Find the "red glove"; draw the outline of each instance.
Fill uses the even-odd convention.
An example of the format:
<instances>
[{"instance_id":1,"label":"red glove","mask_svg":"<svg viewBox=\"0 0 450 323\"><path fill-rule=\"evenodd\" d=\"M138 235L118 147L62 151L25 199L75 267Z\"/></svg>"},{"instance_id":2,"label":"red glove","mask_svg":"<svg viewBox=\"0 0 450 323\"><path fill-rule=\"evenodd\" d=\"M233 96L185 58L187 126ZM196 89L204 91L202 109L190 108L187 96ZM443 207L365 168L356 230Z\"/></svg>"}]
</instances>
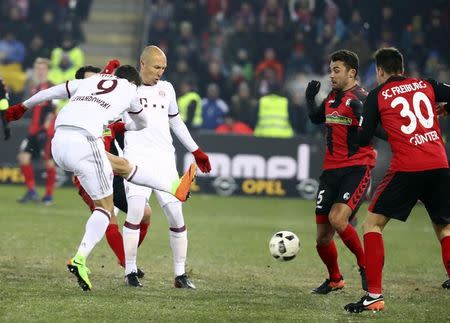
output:
<instances>
[{"instance_id":1,"label":"red glove","mask_svg":"<svg viewBox=\"0 0 450 323\"><path fill-rule=\"evenodd\" d=\"M5 120L8 122L14 121L19 119L22 117L26 110L26 107L21 103L9 107L6 111L5 114Z\"/></svg>"},{"instance_id":2,"label":"red glove","mask_svg":"<svg viewBox=\"0 0 450 323\"><path fill-rule=\"evenodd\" d=\"M194 156L196 163L201 171L204 173L209 173L211 170L211 165L209 159L209 158L200 148L193 152L192 153Z\"/></svg>"},{"instance_id":3,"label":"red glove","mask_svg":"<svg viewBox=\"0 0 450 323\"><path fill-rule=\"evenodd\" d=\"M107 65L106 65L101 73L106 74L113 74L114 70L118 68L120 65L120 61L117 59L113 59L109 61Z\"/></svg>"}]
</instances>

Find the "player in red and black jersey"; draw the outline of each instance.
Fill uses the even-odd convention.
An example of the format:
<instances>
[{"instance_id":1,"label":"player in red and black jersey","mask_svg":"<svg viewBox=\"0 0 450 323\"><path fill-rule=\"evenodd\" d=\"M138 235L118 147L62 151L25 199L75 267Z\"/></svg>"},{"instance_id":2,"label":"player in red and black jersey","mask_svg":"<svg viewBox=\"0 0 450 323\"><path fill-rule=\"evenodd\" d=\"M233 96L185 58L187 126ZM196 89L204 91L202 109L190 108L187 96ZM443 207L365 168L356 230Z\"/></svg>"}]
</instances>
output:
<instances>
[{"instance_id":1,"label":"player in red and black jersey","mask_svg":"<svg viewBox=\"0 0 450 323\"><path fill-rule=\"evenodd\" d=\"M450 102L450 86L431 80L403 77L403 55L396 48L382 48L375 53L377 79L379 86L370 92L364 104L362 125L358 140L361 147L369 146L377 126L381 123L387 134L387 139L391 146L392 156L390 167L385 176L376 189L369 207L369 211L364 223L364 244L368 292L360 301L346 305L345 309L350 312L360 312L364 310L384 310L384 299L382 293L382 271L384 263L384 249L382 231L391 218L406 221L417 200L422 201L431 219L437 236L441 243L443 260L448 276L450 277L450 173L446 154L437 117L436 102ZM441 286L450 289L450 278Z\"/></svg>"},{"instance_id":2,"label":"player in red and black jersey","mask_svg":"<svg viewBox=\"0 0 450 323\"><path fill-rule=\"evenodd\" d=\"M357 84L358 58L356 54L347 50L340 50L330 55L330 76L332 90L320 106L316 106L315 97L320 88L320 81L310 81L305 92L311 121L316 124L325 123L326 127L326 151L316 204L317 243L316 248L318 253L328 270L329 276L323 284L313 290L317 294L325 294L343 288L345 283L337 262L337 252L333 238L336 231L344 243L356 257L362 281L362 288L366 290L365 271L365 261L364 252L358 234L349 221L355 214L370 183L370 173L375 163L375 153L372 146L358 147L358 130L362 109L362 103L365 99L367 92Z\"/></svg>"},{"instance_id":3,"label":"player in red and black jersey","mask_svg":"<svg viewBox=\"0 0 450 323\"><path fill-rule=\"evenodd\" d=\"M18 158L19 164L25 179L25 183L27 187L27 193L17 201L23 203L31 201L38 201L39 197L36 191L34 170L31 161L34 158L42 158L46 168L46 192L41 201L47 205L52 203L56 176L56 169L55 164L51 156L51 141L54 131L54 123L56 115L55 105L49 101L38 105L32 109L32 115L27 138L22 141ZM53 85L47 78L50 65L50 60L42 58L36 58L33 69L33 76L36 81L36 86L32 88L31 93L34 94Z\"/></svg>"}]
</instances>

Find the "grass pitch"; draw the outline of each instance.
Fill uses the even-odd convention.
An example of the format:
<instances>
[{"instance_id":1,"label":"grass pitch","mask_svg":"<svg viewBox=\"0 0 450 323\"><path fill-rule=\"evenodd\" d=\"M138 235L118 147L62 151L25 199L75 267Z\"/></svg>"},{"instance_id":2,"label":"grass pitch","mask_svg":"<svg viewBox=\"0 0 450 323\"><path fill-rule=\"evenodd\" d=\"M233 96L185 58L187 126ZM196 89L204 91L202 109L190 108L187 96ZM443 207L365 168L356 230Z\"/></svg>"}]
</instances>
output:
<instances>
[{"instance_id":1,"label":"grass pitch","mask_svg":"<svg viewBox=\"0 0 450 323\"><path fill-rule=\"evenodd\" d=\"M152 199L153 212L150 230L138 253L138 265L147 273L143 280L144 288L136 289L124 286L123 274L105 240L101 241L88 260L94 291L84 293L66 269L66 260L75 253L84 231L84 226L89 213L74 189L57 189L54 205L48 207L35 204L19 205L14 200L24 192L24 187L0 186L0 322L40 321L45 322L250 322L265 322L384 321L448 322L450 317L450 291L441 289L440 285L446 278L440 254L440 246L434 235L429 219L422 207L416 207L407 223L392 221L385 230L386 261L384 279L386 310L381 313L348 314L342 309L346 303L357 300L362 295L359 276L353 255L337 240L340 266L348 285L342 290L326 296L312 295L310 290L320 284L326 276L326 270L315 250L314 202L291 199L223 197L195 195L186 203L184 209L189 238L188 271L198 289L194 291L174 289L167 222L156 201ZM290 262L279 262L271 258L268 249L269 237L278 230L291 230L300 237L301 250L297 258ZM366 211L363 207L360 213L360 224ZM121 213L118 222L123 223L124 217Z\"/></svg>"}]
</instances>

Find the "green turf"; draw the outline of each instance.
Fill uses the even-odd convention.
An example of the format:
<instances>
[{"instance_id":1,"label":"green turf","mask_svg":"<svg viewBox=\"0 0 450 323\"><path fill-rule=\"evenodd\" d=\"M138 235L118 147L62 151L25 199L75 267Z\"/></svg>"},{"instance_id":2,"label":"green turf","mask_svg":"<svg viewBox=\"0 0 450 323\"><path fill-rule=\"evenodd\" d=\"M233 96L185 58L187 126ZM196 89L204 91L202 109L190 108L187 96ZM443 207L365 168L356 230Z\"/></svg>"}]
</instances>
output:
<instances>
[{"instance_id":1,"label":"green turf","mask_svg":"<svg viewBox=\"0 0 450 323\"><path fill-rule=\"evenodd\" d=\"M139 250L138 264L146 273L141 290L124 286L123 274L106 242L102 241L89 258L88 265L92 271L90 278L95 290L83 293L66 269L66 260L74 255L83 233L88 213L74 189L58 189L53 206L31 205L19 205L14 201L24 191L22 187L0 186L0 321L83 322L143 322L147 321L168 322L255 322L294 321L298 322L349 321L370 320L390 322L394 321L441 322L450 318L450 291L441 289L440 285L446 277L441 258L439 245L423 208L417 206L407 224L392 221L385 231L386 261L384 280L385 286L386 310L381 313L348 314L342 309L345 304L362 296L359 278L353 255L338 241L340 266L347 282L346 289L327 296L310 295L310 290L320 284L326 276L326 272L315 250L314 204L310 201L287 199L230 198L195 195L185 205L185 217L189 233L188 270L198 289L194 291L172 289L172 262L168 239L167 222L153 199L152 225L146 240ZM290 230L299 235L302 250L295 260L285 263L272 259L268 251L268 239L279 229Z\"/></svg>"}]
</instances>

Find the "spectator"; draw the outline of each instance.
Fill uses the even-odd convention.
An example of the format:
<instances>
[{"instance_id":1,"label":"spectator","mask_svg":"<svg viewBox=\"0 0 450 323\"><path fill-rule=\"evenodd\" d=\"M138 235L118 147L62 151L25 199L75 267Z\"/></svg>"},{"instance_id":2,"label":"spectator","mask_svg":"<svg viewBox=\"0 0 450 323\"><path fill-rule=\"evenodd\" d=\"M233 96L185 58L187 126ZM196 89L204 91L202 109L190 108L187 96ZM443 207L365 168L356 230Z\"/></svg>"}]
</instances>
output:
<instances>
[{"instance_id":1,"label":"spectator","mask_svg":"<svg viewBox=\"0 0 450 323\"><path fill-rule=\"evenodd\" d=\"M339 15L339 9L332 1L328 1L326 5L324 16L318 19L317 24L317 35L316 42L321 45L329 44L328 47L332 47L342 41L344 37L346 32L346 28L342 20Z\"/></svg>"},{"instance_id":2,"label":"spectator","mask_svg":"<svg viewBox=\"0 0 450 323\"><path fill-rule=\"evenodd\" d=\"M17 63L22 64L24 60L25 56L25 46L21 41L16 38L15 33L11 30L7 30L3 36L0 40L0 64L4 65Z\"/></svg>"},{"instance_id":3,"label":"spectator","mask_svg":"<svg viewBox=\"0 0 450 323\"><path fill-rule=\"evenodd\" d=\"M65 35L62 41L61 46L54 49L51 53L51 62L52 66L48 77L51 82L55 84L58 84L74 78L76 72L80 67L84 65L84 53L81 48L76 45L74 41L70 35Z\"/></svg>"},{"instance_id":4,"label":"spectator","mask_svg":"<svg viewBox=\"0 0 450 323\"><path fill-rule=\"evenodd\" d=\"M288 7L291 20L294 24L301 26L308 33L312 28L313 22L313 18L312 11L314 10L315 0L288 0Z\"/></svg>"},{"instance_id":5,"label":"spectator","mask_svg":"<svg viewBox=\"0 0 450 323\"><path fill-rule=\"evenodd\" d=\"M180 84L184 82L187 82L191 84L197 84L197 77L195 73L190 67L189 63L184 59L178 59L180 60L176 61L175 67L175 71L171 71L169 74L169 78L173 84Z\"/></svg>"},{"instance_id":6,"label":"spectator","mask_svg":"<svg viewBox=\"0 0 450 323\"><path fill-rule=\"evenodd\" d=\"M224 49L224 57L225 61L230 62L234 62L238 60L238 53L240 49L245 49L247 56L250 60L253 60L256 46L255 41L254 33L249 30L246 26L242 18L236 18L234 21L233 27L227 37L226 37Z\"/></svg>"},{"instance_id":7,"label":"spectator","mask_svg":"<svg viewBox=\"0 0 450 323\"><path fill-rule=\"evenodd\" d=\"M24 69L29 69L33 67L34 62L36 58L41 57L50 57L50 55L51 49L46 46L45 45L44 40L41 36L40 34L35 34L31 40L29 47L26 52L25 59L23 65Z\"/></svg>"},{"instance_id":8,"label":"spectator","mask_svg":"<svg viewBox=\"0 0 450 323\"><path fill-rule=\"evenodd\" d=\"M188 49L188 53L187 54L190 58L199 56L199 42L198 38L194 35L192 30L192 26L189 22L185 21L184 21L180 23L179 28L179 34L175 41L176 41L177 46L182 45Z\"/></svg>"},{"instance_id":9,"label":"spectator","mask_svg":"<svg viewBox=\"0 0 450 323\"><path fill-rule=\"evenodd\" d=\"M59 36L61 31L56 21L54 11L47 9L43 11L41 18L36 25L36 32L41 35L44 41L44 47L52 48L52 49L58 45L60 41Z\"/></svg>"},{"instance_id":10,"label":"spectator","mask_svg":"<svg viewBox=\"0 0 450 323\"><path fill-rule=\"evenodd\" d=\"M166 0L155 0L157 1L152 1L151 9L150 10L151 20L154 21L158 19L163 19L167 21L173 21L174 15L174 5L172 1Z\"/></svg>"},{"instance_id":11,"label":"spectator","mask_svg":"<svg viewBox=\"0 0 450 323\"><path fill-rule=\"evenodd\" d=\"M370 62L372 58L372 52L370 46L368 42L364 36L364 30L361 24L352 24L349 28L349 36L347 40L342 43L341 47L354 52L358 52L359 61L359 65L361 69L365 69Z\"/></svg>"},{"instance_id":12,"label":"spectator","mask_svg":"<svg viewBox=\"0 0 450 323\"><path fill-rule=\"evenodd\" d=\"M158 44L162 41L166 41L170 43L174 43L173 38L172 31L170 27L169 21L161 17L156 17L152 22L152 23L148 32L148 39L152 39L152 43Z\"/></svg>"},{"instance_id":13,"label":"spectator","mask_svg":"<svg viewBox=\"0 0 450 323\"><path fill-rule=\"evenodd\" d=\"M265 70L270 69L274 71L276 75L277 81L281 84L284 78L284 69L282 64L276 57L276 53L274 49L272 48L267 48L264 52L264 59L257 64L255 71L255 77L256 79L260 79L262 74Z\"/></svg>"},{"instance_id":14,"label":"spectator","mask_svg":"<svg viewBox=\"0 0 450 323\"><path fill-rule=\"evenodd\" d=\"M239 9L235 14L234 16L236 20L242 20L246 28L250 30L253 30L256 20L254 11L252 5L248 2L250 1L245 1L240 4L240 8Z\"/></svg>"},{"instance_id":15,"label":"spectator","mask_svg":"<svg viewBox=\"0 0 450 323\"><path fill-rule=\"evenodd\" d=\"M248 53L247 49L243 48L239 48L237 51L237 57L235 61L232 61L232 69L234 66L238 66L242 72L243 75L247 82L251 82L253 79L253 65L248 55Z\"/></svg>"},{"instance_id":16,"label":"spectator","mask_svg":"<svg viewBox=\"0 0 450 323\"><path fill-rule=\"evenodd\" d=\"M202 125L202 102L200 97L197 92L194 91L192 84L188 81L184 80L180 83L179 97L177 101L181 117L189 130L194 130L199 129Z\"/></svg>"},{"instance_id":17,"label":"spectator","mask_svg":"<svg viewBox=\"0 0 450 323\"><path fill-rule=\"evenodd\" d=\"M311 74L314 69L312 62L306 54L304 46L298 44L293 50L286 64L286 69L287 73L286 78L289 78L299 73L307 73Z\"/></svg>"},{"instance_id":18,"label":"spectator","mask_svg":"<svg viewBox=\"0 0 450 323\"><path fill-rule=\"evenodd\" d=\"M175 15L175 21L187 21L193 26L193 30L196 35L200 34L205 28L207 24L207 19L205 10L202 5L200 0L177 0L175 6L176 10Z\"/></svg>"},{"instance_id":19,"label":"spectator","mask_svg":"<svg viewBox=\"0 0 450 323\"><path fill-rule=\"evenodd\" d=\"M263 137L284 138L288 138L294 135L292 124L293 115L289 103L288 99L280 94L280 87L277 82L270 84L267 95L262 96L258 102L257 115L257 121L254 133L255 136Z\"/></svg>"},{"instance_id":20,"label":"spectator","mask_svg":"<svg viewBox=\"0 0 450 323\"><path fill-rule=\"evenodd\" d=\"M253 130L246 124L240 121L238 121L234 120L230 114L226 114L224 117L224 122L216 128L216 133L219 134L232 134L247 135L251 135L253 134Z\"/></svg>"},{"instance_id":21,"label":"spectator","mask_svg":"<svg viewBox=\"0 0 450 323\"><path fill-rule=\"evenodd\" d=\"M283 7L279 5L278 0L267 0L264 6L260 12L259 19L261 29L265 29L263 27L269 24L276 26L276 30L282 30L284 27L284 14Z\"/></svg>"},{"instance_id":22,"label":"spectator","mask_svg":"<svg viewBox=\"0 0 450 323\"><path fill-rule=\"evenodd\" d=\"M202 129L214 130L220 125L224 122L224 117L229 111L228 105L220 98L220 90L218 84L214 83L210 83L207 87L207 97L202 99Z\"/></svg>"},{"instance_id":23,"label":"spectator","mask_svg":"<svg viewBox=\"0 0 450 323\"><path fill-rule=\"evenodd\" d=\"M257 103L256 98L252 97L249 85L245 82L243 82L239 85L237 93L232 96L231 101L231 105L230 114L233 119L237 121L240 121L248 125L252 128L254 128L255 124L254 116L257 115L255 111Z\"/></svg>"},{"instance_id":24,"label":"spectator","mask_svg":"<svg viewBox=\"0 0 450 323\"><path fill-rule=\"evenodd\" d=\"M202 73L200 84L200 93L203 97L207 95L207 89L210 85L210 83L214 83L218 85L218 86L222 91L222 96L228 97L228 93L223 93L226 91L226 87L227 81L222 69L221 62L217 61L218 60L214 60L209 62L207 69L204 73Z\"/></svg>"}]
</instances>

